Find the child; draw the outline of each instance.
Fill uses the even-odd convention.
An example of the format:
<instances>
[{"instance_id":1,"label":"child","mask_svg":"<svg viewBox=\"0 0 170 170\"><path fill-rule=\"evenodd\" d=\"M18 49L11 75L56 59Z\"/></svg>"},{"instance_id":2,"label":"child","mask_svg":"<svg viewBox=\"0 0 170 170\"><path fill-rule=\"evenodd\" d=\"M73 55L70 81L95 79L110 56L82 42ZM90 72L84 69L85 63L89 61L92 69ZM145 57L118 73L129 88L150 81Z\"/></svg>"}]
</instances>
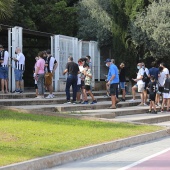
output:
<instances>
[{"instance_id":1,"label":"child","mask_svg":"<svg viewBox=\"0 0 170 170\"><path fill-rule=\"evenodd\" d=\"M91 71L89 68L89 66L86 62L83 67L85 68L83 72L83 73L85 77L85 86L83 90L84 98L85 99L83 103L81 104L88 104L87 98L87 94L85 93L87 93L91 96L92 100L91 104L94 104L98 102L95 100L93 95L90 89L91 85L92 76Z\"/></svg>"},{"instance_id":2,"label":"child","mask_svg":"<svg viewBox=\"0 0 170 170\"><path fill-rule=\"evenodd\" d=\"M167 111L169 111L170 101L170 80L169 75L168 77L165 81L164 89L163 96L163 100L161 110L162 113L164 111L164 107L167 102Z\"/></svg>"},{"instance_id":3,"label":"child","mask_svg":"<svg viewBox=\"0 0 170 170\"><path fill-rule=\"evenodd\" d=\"M151 113L157 114L157 112L155 104L156 93L157 89L157 85L155 79L155 78L152 74L150 78L151 82L148 84L148 88L147 88L149 91L149 96L150 106L149 104L150 107L148 112L146 113ZM154 110L152 113L152 107Z\"/></svg>"}]
</instances>

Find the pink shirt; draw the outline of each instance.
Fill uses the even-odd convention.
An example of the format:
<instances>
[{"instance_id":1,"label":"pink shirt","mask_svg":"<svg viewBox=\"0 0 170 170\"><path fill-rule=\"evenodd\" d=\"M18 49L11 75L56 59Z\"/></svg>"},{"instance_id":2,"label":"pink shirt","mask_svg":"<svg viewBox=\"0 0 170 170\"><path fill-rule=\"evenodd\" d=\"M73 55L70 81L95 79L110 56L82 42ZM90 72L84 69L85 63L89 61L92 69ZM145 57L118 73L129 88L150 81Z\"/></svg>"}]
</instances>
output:
<instances>
[{"instance_id":1,"label":"pink shirt","mask_svg":"<svg viewBox=\"0 0 170 170\"><path fill-rule=\"evenodd\" d=\"M36 66L37 67L39 68L38 74L43 74L44 73L45 61L45 60L41 58L37 61Z\"/></svg>"}]
</instances>

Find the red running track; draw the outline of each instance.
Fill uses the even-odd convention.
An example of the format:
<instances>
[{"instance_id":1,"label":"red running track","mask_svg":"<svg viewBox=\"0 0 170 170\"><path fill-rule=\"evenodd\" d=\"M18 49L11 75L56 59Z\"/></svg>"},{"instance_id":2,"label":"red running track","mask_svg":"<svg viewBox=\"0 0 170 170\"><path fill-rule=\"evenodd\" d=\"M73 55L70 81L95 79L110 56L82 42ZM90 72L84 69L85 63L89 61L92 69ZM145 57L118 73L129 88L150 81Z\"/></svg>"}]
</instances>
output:
<instances>
[{"instance_id":1,"label":"red running track","mask_svg":"<svg viewBox=\"0 0 170 170\"><path fill-rule=\"evenodd\" d=\"M123 170L170 170L170 148L168 149L167 149L163 151L146 158L142 160L128 166L120 169Z\"/></svg>"}]
</instances>

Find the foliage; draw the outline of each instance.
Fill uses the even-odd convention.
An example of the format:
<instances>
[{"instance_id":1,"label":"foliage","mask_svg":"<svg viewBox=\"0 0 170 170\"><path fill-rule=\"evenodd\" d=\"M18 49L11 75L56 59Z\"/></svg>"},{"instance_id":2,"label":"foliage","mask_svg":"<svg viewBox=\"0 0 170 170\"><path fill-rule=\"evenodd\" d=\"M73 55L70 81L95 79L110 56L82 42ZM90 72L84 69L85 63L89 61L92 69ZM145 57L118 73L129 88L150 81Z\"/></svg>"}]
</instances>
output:
<instances>
[{"instance_id":1,"label":"foliage","mask_svg":"<svg viewBox=\"0 0 170 170\"><path fill-rule=\"evenodd\" d=\"M0 166L31 159L38 157L47 155L59 152L67 151L78 148L101 143L110 141L131 136L155 131L161 129L160 127L153 126L137 125L122 123L103 122L93 121L80 120L67 118L62 118L51 116L37 115L25 114L7 110L0 110L0 156L1 160L0 162Z\"/></svg>"},{"instance_id":2,"label":"foliage","mask_svg":"<svg viewBox=\"0 0 170 170\"><path fill-rule=\"evenodd\" d=\"M169 30L170 26L170 1L164 0L162 0L158 2L154 2L150 5L148 7L144 12L137 15L135 20L131 22L130 28L130 32L132 39L133 44L137 47L143 50L145 57L146 58L151 56L156 59L162 58L166 57L170 55L170 34Z\"/></svg>"},{"instance_id":3,"label":"foliage","mask_svg":"<svg viewBox=\"0 0 170 170\"><path fill-rule=\"evenodd\" d=\"M80 0L78 4L78 13L79 19L78 17L79 24L78 37L79 37L84 40L94 40L98 41L99 45L100 46L104 46L112 43L112 31L111 31L113 23L112 21L111 10L110 6L111 6L110 0L105 1L101 0Z\"/></svg>"},{"instance_id":4,"label":"foliage","mask_svg":"<svg viewBox=\"0 0 170 170\"><path fill-rule=\"evenodd\" d=\"M1 21L7 18L12 16L13 12L13 10L12 12L15 0L1 0L0 3L0 19Z\"/></svg>"},{"instance_id":5,"label":"foliage","mask_svg":"<svg viewBox=\"0 0 170 170\"><path fill-rule=\"evenodd\" d=\"M76 7L73 6L68 6L67 2L71 5L75 1L63 0L49 0L51 1L45 0L31 0L27 1L23 0L16 0L15 7L12 18L3 23L17 26L15 25L20 26L24 28L36 30L46 32L57 34L62 34L66 35L75 36L77 32L77 12Z\"/></svg>"}]
</instances>

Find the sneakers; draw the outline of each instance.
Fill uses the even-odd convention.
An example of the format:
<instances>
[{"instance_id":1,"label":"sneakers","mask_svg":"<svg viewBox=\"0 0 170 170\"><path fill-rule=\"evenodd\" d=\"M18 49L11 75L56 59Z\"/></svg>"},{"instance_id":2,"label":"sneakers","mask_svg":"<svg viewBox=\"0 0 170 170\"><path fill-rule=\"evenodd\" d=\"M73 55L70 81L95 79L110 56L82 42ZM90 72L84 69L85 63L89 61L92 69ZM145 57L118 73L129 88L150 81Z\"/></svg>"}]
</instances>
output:
<instances>
[{"instance_id":1,"label":"sneakers","mask_svg":"<svg viewBox=\"0 0 170 170\"><path fill-rule=\"evenodd\" d=\"M73 101L72 104L75 105L76 103L76 101Z\"/></svg>"},{"instance_id":2,"label":"sneakers","mask_svg":"<svg viewBox=\"0 0 170 170\"><path fill-rule=\"evenodd\" d=\"M35 97L35 99L41 99L45 97L42 96L39 96Z\"/></svg>"},{"instance_id":3,"label":"sneakers","mask_svg":"<svg viewBox=\"0 0 170 170\"><path fill-rule=\"evenodd\" d=\"M131 102L135 102L135 99L130 99L132 100L128 100Z\"/></svg>"},{"instance_id":4,"label":"sneakers","mask_svg":"<svg viewBox=\"0 0 170 170\"><path fill-rule=\"evenodd\" d=\"M137 106L145 106L143 105L145 104L141 103Z\"/></svg>"},{"instance_id":5,"label":"sneakers","mask_svg":"<svg viewBox=\"0 0 170 170\"><path fill-rule=\"evenodd\" d=\"M48 99L52 99L54 97L52 96L54 95L50 94L45 98Z\"/></svg>"},{"instance_id":6,"label":"sneakers","mask_svg":"<svg viewBox=\"0 0 170 170\"><path fill-rule=\"evenodd\" d=\"M122 98L119 100L125 102L125 99Z\"/></svg>"},{"instance_id":7,"label":"sneakers","mask_svg":"<svg viewBox=\"0 0 170 170\"><path fill-rule=\"evenodd\" d=\"M84 101L84 102L81 103L83 104L88 104L88 101Z\"/></svg>"},{"instance_id":8,"label":"sneakers","mask_svg":"<svg viewBox=\"0 0 170 170\"><path fill-rule=\"evenodd\" d=\"M69 100L68 99L67 104L71 104L71 101Z\"/></svg>"},{"instance_id":9,"label":"sneakers","mask_svg":"<svg viewBox=\"0 0 170 170\"><path fill-rule=\"evenodd\" d=\"M98 103L96 102L98 101L94 100L89 104L93 104Z\"/></svg>"},{"instance_id":10,"label":"sneakers","mask_svg":"<svg viewBox=\"0 0 170 170\"><path fill-rule=\"evenodd\" d=\"M151 113L151 110L149 110L145 113Z\"/></svg>"},{"instance_id":11,"label":"sneakers","mask_svg":"<svg viewBox=\"0 0 170 170\"><path fill-rule=\"evenodd\" d=\"M157 114L157 111L155 110L151 113L156 114Z\"/></svg>"},{"instance_id":12,"label":"sneakers","mask_svg":"<svg viewBox=\"0 0 170 170\"><path fill-rule=\"evenodd\" d=\"M147 106L149 106L145 103L142 105Z\"/></svg>"}]
</instances>

